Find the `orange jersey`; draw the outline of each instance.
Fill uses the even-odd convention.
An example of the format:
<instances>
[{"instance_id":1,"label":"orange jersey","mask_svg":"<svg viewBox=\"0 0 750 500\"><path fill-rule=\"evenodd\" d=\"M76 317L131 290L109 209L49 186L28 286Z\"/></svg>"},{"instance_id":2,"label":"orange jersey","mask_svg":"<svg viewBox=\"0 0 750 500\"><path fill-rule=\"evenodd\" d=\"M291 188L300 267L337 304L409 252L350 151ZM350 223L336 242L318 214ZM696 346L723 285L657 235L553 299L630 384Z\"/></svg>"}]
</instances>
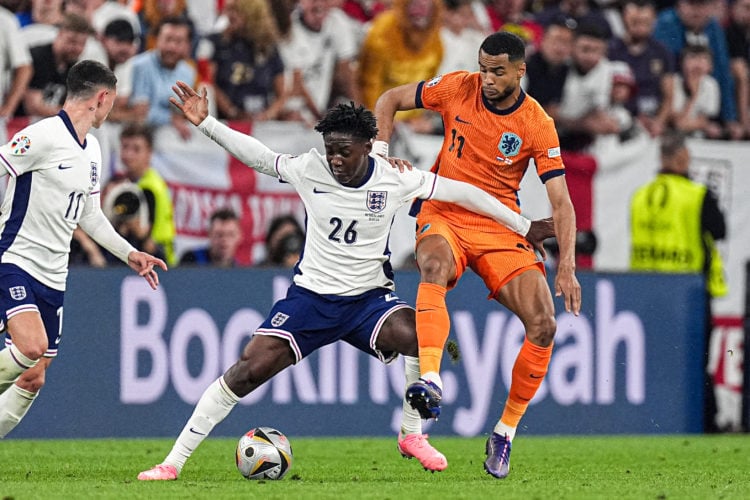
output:
<instances>
[{"instance_id":1,"label":"orange jersey","mask_svg":"<svg viewBox=\"0 0 750 500\"><path fill-rule=\"evenodd\" d=\"M564 167L560 154L559 140L552 120L538 102L522 91L516 103L506 110L498 110L487 103L482 93L479 73L460 71L436 77L418 85L416 100L418 106L438 112L442 115L445 131L443 144L432 170L442 176L475 185L494 196L507 206L520 213L519 186L531 159L534 159L537 173L543 182L553 177L564 174ZM479 229L494 227L495 222L453 204L431 200L424 203L422 209L440 213L453 223Z\"/></svg>"}]
</instances>

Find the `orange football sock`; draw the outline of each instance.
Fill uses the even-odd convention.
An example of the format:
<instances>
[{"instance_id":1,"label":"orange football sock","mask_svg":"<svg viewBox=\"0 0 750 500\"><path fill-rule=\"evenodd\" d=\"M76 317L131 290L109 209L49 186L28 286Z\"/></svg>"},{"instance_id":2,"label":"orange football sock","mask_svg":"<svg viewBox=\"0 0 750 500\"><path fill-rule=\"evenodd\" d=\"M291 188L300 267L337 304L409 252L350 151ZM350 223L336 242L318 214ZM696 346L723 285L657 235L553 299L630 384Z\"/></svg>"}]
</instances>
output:
<instances>
[{"instance_id":1,"label":"orange football sock","mask_svg":"<svg viewBox=\"0 0 750 500\"><path fill-rule=\"evenodd\" d=\"M534 396L546 375L552 352L552 344L547 347L538 346L526 339L523 344L515 362L512 372L512 379L508 398L501 418L501 422L511 427L517 427L527 408L530 401Z\"/></svg>"},{"instance_id":2,"label":"orange football sock","mask_svg":"<svg viewBox=\"0 0 750 500\"><path fill-rule=\"evenodd\" d=\"M420 283L417 294L416 305L416 325L419 349L420 374L431 372L439 373L444 347L449 335L450 325L450 320L445 301L446 288L437 284L427 283Z\"/></svg>"}]
</instances>

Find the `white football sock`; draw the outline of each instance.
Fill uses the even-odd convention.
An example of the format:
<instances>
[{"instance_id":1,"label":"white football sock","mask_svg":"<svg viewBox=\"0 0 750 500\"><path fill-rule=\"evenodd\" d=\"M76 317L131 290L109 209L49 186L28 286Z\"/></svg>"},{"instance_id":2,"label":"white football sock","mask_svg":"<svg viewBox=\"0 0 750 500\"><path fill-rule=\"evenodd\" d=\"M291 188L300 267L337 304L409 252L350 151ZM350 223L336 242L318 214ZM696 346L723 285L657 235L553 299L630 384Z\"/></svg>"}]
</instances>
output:
<instances>
[{"instance_id":1,"label":"white football sock","mask_svg":"<svg viewBox=\"0 0 750 500\"><path fill-rule=\"evenodd\" d=\"M197 404L192 414L163 463L173 465L179 474L185 463L194 451L210 433L214 426L221 422L231 411L240 399L226 386L222 376L218 378L204 392Z\"/></svg>"},{"instance_id":2,"label":"white football sock","mask_svg":"<svg viewBox=\"0 0 750 500\"><path fill-rule=\"evenodd\" d=\"M500 435L506 435L511 442L515 436L516 432L516 427L511 427L499 421L494 428L494 432Z\"/></svg>"},{"instance_id":3,"label":"white football sock","mask_svg":"<svg viewBox=\"0 0 750 500\"><path fill-rule=\"evenodd\" d=\"M401 437L405 436L409 434L422 434L422 427L421 418L418 412L409 405L404 397L403 404L401 430ZM415 382L419 379L420 372L419 367L419 359L416 357L404 356L405 372L405 379L406 387Z\"/></svg>"},{"instance_id":4,"label":"white football sock","mask_svg":"<svg viewBox=\"0 0 750 500\"><path fill-rule=\"evenodd\" d=\"M11 345L0 351L0 394L6 391L15 381L21 373L35 365L39 361L29 359L15 347L12 343Z\"/></svg>"},{"instance_id":5,"label":"white football sock","mask_svg":"<svg viewBox=\"0 0 750 500\"><path fill-rule=\"evenodd\" d=\"M31 405L39 392L31 392L21 388L14 384L0 396L0 438L4 438L10 431L14 429L23 418L28 411Z\"/></svg>"},{"instance_id":6,"label":"white football sock","mask_svg":"<svg viewBox=\"0 0 750 500\"><path fill-rule=\"evenodd\" d=\"M442 390L443 386L441 377L440 377L439 373L435 372L426 372L425 374L420 377L423 379L432 382L435 384Z\"/></svg>"}]
</instances>

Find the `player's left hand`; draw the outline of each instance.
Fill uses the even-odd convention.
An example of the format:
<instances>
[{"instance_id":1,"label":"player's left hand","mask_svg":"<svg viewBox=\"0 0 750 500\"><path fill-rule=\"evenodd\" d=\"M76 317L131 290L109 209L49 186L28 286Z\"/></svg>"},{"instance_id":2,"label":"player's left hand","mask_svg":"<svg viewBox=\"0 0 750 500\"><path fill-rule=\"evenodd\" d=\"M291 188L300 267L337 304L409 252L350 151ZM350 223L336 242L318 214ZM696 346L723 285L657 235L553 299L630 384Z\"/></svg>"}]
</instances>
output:
<instances>
[{"instance_id":1,"label":"player's left hand","mask_svg":"<svg viewBox=\"0 0 750 500\"><path fill-rule=\"evenodd\" d=\"M582 301L581 296L581 287L575 275L573 266L561 264L558 267L555 279L555 296L564 296L565 308L566 312L572 312L577 316L579 315Z\"/></svg>"},{"instance_id":2,"label":"player's left hand","mask_svg":"<svg viewBox=\"0 0 750 500\"><path fill-rule=\"evenodd\" d=\"M168 269L166 263L162 260L147 253L139 251L132 251L128 256L128 265L148 282L151 288L155 290L159 284L158 274L154 268L156 265L166 272Z\"/></svg>"},{"instance_id":3,"label":"player's left hand","mask_svg":"<svg viewBox=\"0 0 750 500\"><path fill-rule=\"evenodd\" d=\"M413 166L410 161L403 159L395 157L387 157L386 160L390 163L392 167L397 168L402 174L406 170L412 170Z\"/></svg>"}]
</instances>

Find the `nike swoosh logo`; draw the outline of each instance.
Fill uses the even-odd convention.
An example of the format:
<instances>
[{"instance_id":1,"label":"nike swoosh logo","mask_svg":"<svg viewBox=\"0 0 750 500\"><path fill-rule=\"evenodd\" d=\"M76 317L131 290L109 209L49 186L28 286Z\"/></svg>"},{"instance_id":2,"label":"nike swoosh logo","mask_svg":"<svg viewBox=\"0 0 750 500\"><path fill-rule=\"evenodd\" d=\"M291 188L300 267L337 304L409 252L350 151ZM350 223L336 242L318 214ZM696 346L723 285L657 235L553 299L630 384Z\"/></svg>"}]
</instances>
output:
<instances>
[{"instance_id":1,"label":"nike swoosh logo","mask_svg":"<svg viewBox=\"0 0 750 500\"><path fill-rule=\"evenodd\" d=\"M203 436L207 435L206 434L198 431L196 430L192 427L190 427L189 431L192 433Z\"/></svg>"},{"instance_id":2,"label":"nike swoosh logo","mask_svg":"<svg viewBox=\"0 0 750 500\"><path fill-rule=\"evenodd\" d=\"M318 194L328 194L331 192L325 191L318 190L318 188L316 187L313 188L313 193Z\"/></svg>"},{"instance_id":3,"label":"nike swoosh logo","mask_svg":"<svg viewBox=\"0 0 750 500\"><path fill-rule=\"evenodd\" d=\"M424 312L435 311L435 309L428 308L424 308L422 309L417 309L417 312Z\"/></svg>"},{"instance_id":4,"label":"nike swoosh logo","mask_svg":"<svg viewBox=\"0 0 750 500\"><path fill-rule=\"evenodd\" d=\"M73 168L73 166L72 165L68 165L66 166L62 164L59 164L58 167L58 169L63 170Z\"/></svg>"},{"instance_id":5,"label":"nike swoosh logo","mask_svg":"<svg viewBox=\"0 0 750 500\"><path fill-rule=\"evenodd\" d=\"M471 124L471 122L461 119L459 115L456 115L454 120L460 123L467 124Z\"/></svg>"}]
</instances>

